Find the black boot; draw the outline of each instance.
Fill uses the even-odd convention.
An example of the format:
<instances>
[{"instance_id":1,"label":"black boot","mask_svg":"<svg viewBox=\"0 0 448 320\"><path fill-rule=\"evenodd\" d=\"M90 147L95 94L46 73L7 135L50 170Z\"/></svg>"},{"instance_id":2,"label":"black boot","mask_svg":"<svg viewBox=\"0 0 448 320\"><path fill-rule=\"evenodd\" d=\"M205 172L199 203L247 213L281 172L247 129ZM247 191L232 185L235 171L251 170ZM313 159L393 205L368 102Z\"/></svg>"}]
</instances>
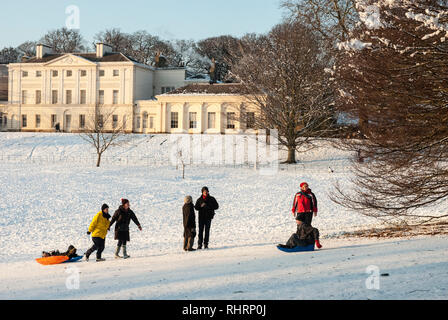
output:
<instances>
[{"instance_id":1,"label":"black boot","mask_svg":"<svg viewBox=\"0 0 448 320\"><path fill-rule=\"evenodd\" d=\"M85 260L88 261L89 261L89 258L92 252L90 249L86 251L85 254Z\"/></svg>"}]
</instances>

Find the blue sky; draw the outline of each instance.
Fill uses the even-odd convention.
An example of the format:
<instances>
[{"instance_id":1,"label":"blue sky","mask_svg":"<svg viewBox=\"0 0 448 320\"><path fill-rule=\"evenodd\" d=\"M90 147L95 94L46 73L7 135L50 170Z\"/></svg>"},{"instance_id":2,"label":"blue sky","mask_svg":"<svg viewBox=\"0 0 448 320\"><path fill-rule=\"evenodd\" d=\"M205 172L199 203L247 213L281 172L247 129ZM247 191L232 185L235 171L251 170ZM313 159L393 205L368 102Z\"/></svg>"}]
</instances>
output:
<instances>
[{"instance_id":1,"label":"blue sky","mask_svg":"<svg viewBox=\"0 0 448 320\"><path fill-rule=\"evenodd\" d=\"M239 36L249 32L263 33L282 20L283 11L280 7L280 0L224 0L220 1L206 0L131 0L127 1L83 0L18 0L12 1L2 1L0 16L0 48L8 46L17 46L27 40L37 40L49 30L65 26L65 22L68 16L65 12L68 6L75 5L79 7L80 13L80 30L86 40L90 43L97 32L112 27L119 28L124 32L131 32L139 30L145 30L164 39L192 39L197 40L212 36L227 34Z\"/></svg>"}]
</instances>

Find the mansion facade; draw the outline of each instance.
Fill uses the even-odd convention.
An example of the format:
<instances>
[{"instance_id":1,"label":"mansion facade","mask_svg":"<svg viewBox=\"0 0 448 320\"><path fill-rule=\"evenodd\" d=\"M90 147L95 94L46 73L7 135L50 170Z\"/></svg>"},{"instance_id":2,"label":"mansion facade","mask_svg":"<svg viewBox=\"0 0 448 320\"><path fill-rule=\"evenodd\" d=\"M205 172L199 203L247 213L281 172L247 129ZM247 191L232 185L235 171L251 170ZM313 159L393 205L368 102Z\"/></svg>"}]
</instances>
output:
<instances>
[{"instance_id":1,"label":"mansion facade","mask_svg":"<svg viewBox=\"0 0 448 320\"><path fill-rule=\"evenodd\" d=\"M4 103L0 102L0 131L15 131L53 132L57 129L64 132L81 132L87 128L89 120L97 113L110 113L103 126L111 129L119 127L130 133L239 133L253 128L255 113L245 101L238 84L212 84L208 82L186 79L186 68L158 68L142 64L120 53L114 51L106 44L98 43L95 53L53 53L49 47L39 44L36 48L36 56L18 63L8 64L8 101ZM242 110L246 110L243 121Z\"/></svg>"}]
</instances>

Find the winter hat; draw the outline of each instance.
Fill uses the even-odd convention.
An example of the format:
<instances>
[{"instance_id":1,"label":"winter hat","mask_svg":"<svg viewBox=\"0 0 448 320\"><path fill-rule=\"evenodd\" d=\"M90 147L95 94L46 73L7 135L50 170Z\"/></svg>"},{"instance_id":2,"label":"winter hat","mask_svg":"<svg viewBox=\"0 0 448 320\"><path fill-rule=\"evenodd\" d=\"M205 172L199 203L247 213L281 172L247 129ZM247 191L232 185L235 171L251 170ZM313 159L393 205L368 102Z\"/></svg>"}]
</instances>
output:
<instances>
[{"instance_id":1,"label":"winter hat","mask_svg":"<svg viewBox=\"0 0 448 320\"><path fill-rule=\"evenodd\" d=\"M190 196L186 196L184 199L184 203L187 204L192 203L192 197Z\"/></svg>"},{"instance_id":2,"label":"winter hat","mask_svg":"<svg viewBox=\"0 0 448 320\"><path fill-rule=\"evenodd\" d=\"M103 204L101 208L101 209L104 213L104 210L109 208L109 207L107 204Z\"/></svg>"},{"instance_id":3,"label":"winter hat","mask_svg":"<svg viewBox=\"0 0 448 320\"><path fill-rule=\"evenodd\" d=\"M300 188L302 188L305 184L308 185L310 185L306 182L303 182L300 184Z\"/></svg>"},{"instance_id":4,"label":"winter hat","mask_svg":"<svg viewBox=\"0 0 448 320\"><path fill-rule=\"evenodd\" d=\"M208 187L204 186L201 191L201 192L208 191L209 191Z\"/></svg>"},{"instance_id":5,"label":"winter hat","mask_svg":"<svg viewBox=\"0 0 448 320\"><path fill-rule=\"evenodd\" d=\"M123 206L124 204L125 206L125 204L130 202L128 201L130 200L122 198L121 201Z\"/></svg>"}]
</instances>

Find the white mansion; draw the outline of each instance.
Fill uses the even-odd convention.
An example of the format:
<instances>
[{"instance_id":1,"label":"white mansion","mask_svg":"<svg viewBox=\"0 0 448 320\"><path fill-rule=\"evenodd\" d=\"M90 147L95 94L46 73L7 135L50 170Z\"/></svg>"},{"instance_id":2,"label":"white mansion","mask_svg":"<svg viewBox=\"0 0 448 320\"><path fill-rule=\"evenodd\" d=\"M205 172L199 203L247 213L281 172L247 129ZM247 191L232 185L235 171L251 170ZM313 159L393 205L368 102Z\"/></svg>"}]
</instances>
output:
<instances>
[{"instance_id":1,"label":"white mansion","mask_svg":"<svg viewBox=\"0 0 448 320\"><path fill-rule=\"evenodd\" d=\"M45 132L54 131L57 126L64 132L79 132L85 129L87 119L98 106L111 112L111 118L104 125L113 127L122 126L126 132L143 133L237 133L251 128L254 112L247 112L244 118L250 120L242 121L241 108L244 104L244 98L239 92L239 84L212 84L185 79L185 68L158 68L139 63L121 53L113 52L111 48L105 44L99 43L96 47L96 53L73 53L59 54L53 53L49 47L39 44L36 49L36 56L30 59L8 65L8 102L0 105L0 130L41 131Z\"/></svg>"}]
</instances>

